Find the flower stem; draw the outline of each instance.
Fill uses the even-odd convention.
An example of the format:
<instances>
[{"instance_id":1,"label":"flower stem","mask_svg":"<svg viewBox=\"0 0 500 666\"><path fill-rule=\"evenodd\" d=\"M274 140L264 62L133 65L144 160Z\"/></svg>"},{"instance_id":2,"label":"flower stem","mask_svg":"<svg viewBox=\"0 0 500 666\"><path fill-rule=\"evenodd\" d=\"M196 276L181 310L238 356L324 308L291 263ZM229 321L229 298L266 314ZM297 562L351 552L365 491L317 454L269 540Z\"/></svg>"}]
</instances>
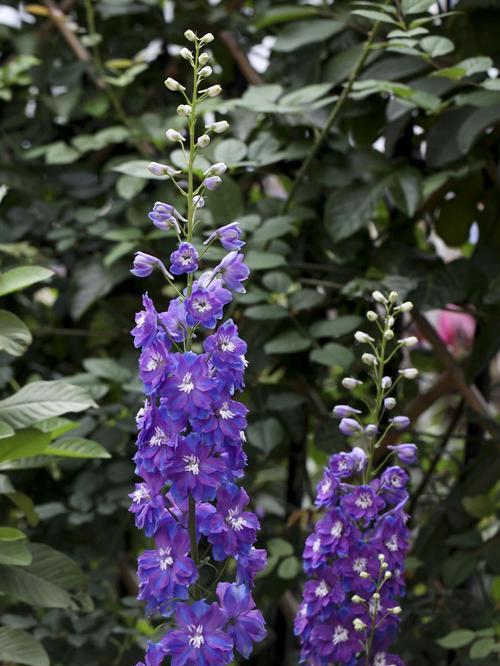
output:
<instances>
[{"instance_id":1,"label":"flower stem","mask_svg":"<svg viewBox=\"0 0 500 666\"><path fill-rule=\"evenodd\" d=\"M189 494L189 532L191 557L198 568L199 562L199 558L197 538L196 517L196 504L194 498ZM201 596L199 585L195 583L194 588L194 599L199 600Z\"/></svg>"}]
</instances>

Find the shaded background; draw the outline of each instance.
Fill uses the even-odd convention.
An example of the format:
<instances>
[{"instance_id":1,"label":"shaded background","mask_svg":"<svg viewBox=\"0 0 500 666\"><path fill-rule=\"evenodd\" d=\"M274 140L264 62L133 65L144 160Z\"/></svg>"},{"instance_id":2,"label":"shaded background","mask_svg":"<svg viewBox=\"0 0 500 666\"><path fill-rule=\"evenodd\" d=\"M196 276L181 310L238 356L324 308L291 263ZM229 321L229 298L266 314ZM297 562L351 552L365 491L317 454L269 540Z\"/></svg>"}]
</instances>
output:
<instances>
[{"instance_id":1,"label":"shaded background","mask_svg":"<svg viewBox=\"0 0 500 666\"><path fill-rule=\"evenodd\" d=\"M109 0L0 5L0 135L0 258L2 269L35 263L56 271L51 281L2 298L2 305L26 321L34 340L23 357L0 356L0 389L4 397L29 380L65 378L88 389L99 406L80 415L75 433L103 444L113 458L87 461L41 460L2 466L18 489L31 496L38 519L2 501L2 522L22 526L32 538L62 551L78 562L89 578L70 608L34 608L12 593L0 598L0 621L5 627L25 629L42 641L54 666L124 666L138 660L157 623L145 619L135 597L135 558L145 546L126 509L133 482L134 415L142 399L136 375L137 356L128 333L145 284L129 275L132 255L137 249L167 258L176 241L154 229L145 216L156 200L176 203L176 191L165 182L147 178L143 160L179 161L164 137L166 127L183 128L174 111L178 101L161 83L169 75L183 82L188 69L177 56L185 29L214 33L213 53L224 96L217 113L231 122L231 132L211 144L210 156L231 166L222 188L209 196L203 219L209 228L238 220L245 232L252 278L231 312L250 348L245 403L250 407L248 489L263 523L259 542L270 550L270 563L257 587L257 603L265 610L270 628L269 640L257 647L251 664L297 664L297 646L290 630L295 600L300 595L302 545L308 529L314 486L329 454L346 446L330 416L333 403L346 400L339 380L347 373L363 372L353 350L352 333L361 325L372 288L394 289L417 305L405 328L421 340L412 362L422 371L419 382L401 385L399 399L415 422L410 436L419 445L423 471L414 470L412 510L414 545L408 565L408 595L404 602L400 652L412 666L498 664L500 580L498 417L498 368L500 293L500 229L498 222L500 87L497 67L500 61L500 2L486 0L434 3L416 0L389 3L372 51L330 131L324 131L337 98L359 60L378 8L342 2L206 1ZM146 285L157 301L168 294L157 276ZM458 13L430 22L426 10ZM294 179L309 155L311 163L293 188ZM430 33L407 33L422 26Z\"/></svg>"}]
</instances>

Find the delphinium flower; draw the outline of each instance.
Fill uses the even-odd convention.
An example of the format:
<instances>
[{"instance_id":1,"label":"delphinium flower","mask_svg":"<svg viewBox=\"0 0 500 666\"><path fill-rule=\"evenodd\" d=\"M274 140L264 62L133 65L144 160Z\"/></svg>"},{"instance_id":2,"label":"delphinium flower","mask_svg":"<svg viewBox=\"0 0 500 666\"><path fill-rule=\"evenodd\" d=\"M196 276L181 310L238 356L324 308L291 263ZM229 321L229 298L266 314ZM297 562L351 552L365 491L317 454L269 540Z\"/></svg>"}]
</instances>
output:
<instances>
[{"instance_id":1,"label":"delphinium flower","mask_svg":"<svg viewBox=\"0 0 500 666\"><path fill-rule=\"evenodd\" d=\"M363 331L355 332L355 341L370 348L360 357L367 368L374 395L368 398L362 389L358 398L366 407L365 411L349 405L336 405L332 415L340 420L339 429L354 445L351 451L332 454L317 489L316 505L321 516L306 541L303 561L307 580L295 624L295 631L301 641L301 663L317 666L403 666L403 661L389 650L397 635L401 609L398 602L405 589L404 564L409 545L406 509L409 475L398 463L410 464L416 461L416 446L410 442L387 446L384 456L378 455L389 431L405 431L411 423L407 416L393 413L398 404L393 394L399 382L415 379L419 372L414 368L404 368L393 378L385 374L387 365L399 351L418 343L415 337L396 338L394 329L397 317L412 309L411 302L400 303L396 291L386 297L379 291L373 293L374 309L368 311L367 318L376 328L373 336ZM348 391L355 391L365 382L347 376L341 383Z\"/></svg>"},{"instance_id":2,"label":"delphinium flower","mask_svg":"<svg viewBox=\"0 0 500 666\"><path fill-rule=\"evenodd\" d=\"M180 53L193 69L193 84L190 98L184 86L170 77L164 84L184 98L177 112L187 120L187 134L169 128L167 138L180 146L187 162L183 170L158 163L150 164L152 174L168 176L186 200L185 216L168 203L156 202L148 217L157 228L175 235L179 243L167 261L142 252L135 255L133 274L145 278L158 268L176 295L160 312L146 293L143 297L143 309L135 315L134 344L140 350L139 369L146 399L137 416L138 433L135 463L140 482L130 496L137 526L152 540L151 547L138 557L139 598L145 602L147 613L165 617L163 637L148 645L145 660L137 666L158 666L167 662L174 666L222 666L234 660L236 652L248 659L255 642L262 641L266 634L264 620L252 597L255 575L266 566L266 552L254 547L260 522L249 508L250 498L239 484L247 461L243 448L247 409L235 396L244 386L246 343L239 337L237 326L231 319L221 323L224 309L236 292L242 293L249 273L241 249L244 244L238 224L232 221L209 233L203 244L193 234L201 226L197 214L207 194L221 185L227 167L221 163L212 164L196 183L195 161L212 136L228 128L226 120L208 123L199 135L199 103L222 92L219 86L205 83L212 73L204 47L214 39L211 33L199 38L190 29L184 34L194 48L183 48ZM216 266L204 265L206 251L215 243L228 252ZM231 569L236 573L233 581L223 580Z\"/></svg>"}]
</instances>

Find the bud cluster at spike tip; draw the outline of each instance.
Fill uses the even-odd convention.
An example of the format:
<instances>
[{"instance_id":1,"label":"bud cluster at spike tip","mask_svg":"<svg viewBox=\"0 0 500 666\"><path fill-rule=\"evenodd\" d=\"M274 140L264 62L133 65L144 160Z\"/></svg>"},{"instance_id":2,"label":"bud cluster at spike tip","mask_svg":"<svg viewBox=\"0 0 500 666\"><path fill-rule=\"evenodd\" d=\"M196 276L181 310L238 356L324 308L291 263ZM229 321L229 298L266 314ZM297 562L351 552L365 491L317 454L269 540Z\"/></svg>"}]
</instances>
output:
<instances>
[{"instance_id":1,"label":"bud cluster at spike tip","mask_svg":"<svg viewBox=\"0 0 500 666\"><path fill-rule=\"evenodd\" d=\"M131 497L136 526L152 539L151 547L138 557L139 599L145 603L146 612L167 618L163 637L147 646L145 660L136 666L225 666L238 656L249 658L255 642L261 642L266 635L265 622L252 597L255 575L266 566L266 551L254 547L260 522L249 508L250 498L239 484L247 462L244 449L247 409L235 396L244 386L246 345L232 319L222 322L224 308L237 292L244 292L249 270L240 251L244 244L239 226L233 222L209 233L204 245L219 244L228 252L216 267L203 266L204 246L198 247L192 242L196 211L203 206L205 194L221 185L226 166L222 162L211 166L195 191L192 185L187 193L187 218L183 217L172 205L157 201L148 216L154 225L165 232L174 232L179 242L169 258L168 270L161 259L138 251L132 272L139 277L147 277L157 268L178 293L161 312L146 293L143 297L143 309L137 313L132 333L135 347L140 350L139 374L144 386L145 402L137 416L138 438L134 460L140 481ZM210 33L199 39L191 29L184 33L195 49L183 49L181 55L194 69L196 82L189 104L183 105L180 114L190 118L189 134L167 129L167 138L192 146L184 171L153 162L149 170L155 175L173 178L184 172L193 176L198 147L209 144L209 132L222 132L229 126L225 120L204 127L202 137L196 137L196 104L220 91L218 85L199 92L196 84L212 74L207 53L200 57L200 49L214 39ZM170 77L165 83L167 89L184 95L186 88ZM235 579L228 582L224 573L227 558L234 561ZM199 559L198 548L211 553L211 567ZM191 350L194 338L200 347L198 354ZM183 285L174 285L176 275L185 281Z\"/></svg>"},{"instance_id":2,"label":"bud cluster at spike tip","mask_svg":"<svg viewBox=\"0 0 500 666\"><path fill-rule=\"evenodd\" d=\"M393 455L399 463L409 464L417 461L415 444L405 443L388 446L385 459L375 462L374 455L388 430L403 431L409 427L411 421L403 415L389 417L386 411L395 409L398 401L391 394L400 380L417 378L417 371L401 372L394 380L384 374L384 365L395 350L415 344L413 338L405 338L393 343L386 333L393 328L397 316L412 309L410 302L398 306L399 297L395 291L386 296L380 292L374 292L375 307L369 311L368 321L381 323L380 330L372 336L360 331L355 333L355 340L372 348L369 362L363 359L375 392L374 411L364 413L355 406L343 404L333 407L333 417L340 419L339 427L342 433L352 439L352 451L332 454L317 489L316 504L320 517L306 541L303 557L303 566L307 577L300 606L295 621L295 632L301 643L300 663L318 666L333 666L339 664L350 666L403 666L401 658L390 651L397 636L401 608L398 603L405 590L404 565L409 546L408 516L405 511L408 498L409 473L390 459ZM349 392L368 384L347 376L341 383Z\"/></svg>"}]
</instances>

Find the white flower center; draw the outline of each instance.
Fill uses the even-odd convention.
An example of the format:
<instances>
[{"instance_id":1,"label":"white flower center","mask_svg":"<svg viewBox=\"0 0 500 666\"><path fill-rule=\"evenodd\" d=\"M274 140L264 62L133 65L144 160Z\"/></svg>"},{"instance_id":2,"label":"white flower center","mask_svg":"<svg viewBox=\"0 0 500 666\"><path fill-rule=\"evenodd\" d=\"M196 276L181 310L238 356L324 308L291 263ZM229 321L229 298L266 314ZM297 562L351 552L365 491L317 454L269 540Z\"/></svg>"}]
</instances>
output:
<instances>
[{"instance_id":1,"label":"white flower center","mask_svg":"<svg viewBox=\"0 0 500 666\"><path fill-rule=\"evenodd\" d=\"M203 626L201 625L193 626L195 625L189 625L188 630L191 634L188 642L190 646L196 649L200 649L205 642L203 634Z\"/></svg>"},{"instance_id":2,"label":"white flower center","mask_svg":"<svg viewBox=\"0 0 500 666\"><path fill-rule=\"evenodd\" d=\"M193 307L200 313L204 313L211 310L212 308L211 304L205 299L204 298L200 298L193 303Z\"/></svg>"},{"instance_id":3,"label":"white flower center","mask_svg":"<svg viewBox=\"0 0 500 666\"><path fill-rule=\"evenodd\" d=\"M183 461L186 463L184 469L187 472L189 472L196 476L199 474L199 458L194 455L188 455L183 457Z\"/></svg>"},{"instance_id":4,"label":"white flower center","mask_svg":"<svg viewBox=\"0 0 500 666\"><path fill-rule=\"evenodd\" d=\"M380 652L375 655L373 663L373 666L387 666L386 655L386 653L382 652Z\"/></svg>"},{"instance_id":5,"label":"white flower center","mask_svg":"<svg viewBox=\"0 0 500 666\"><path fill-rule=\"evenodd\" d=\"M399 549L399 545L397 535L392 535L389 540L385 542L385 545L387 549L391 552L397 552Z\"/></svg>"},{"instance_id":6,"label":"white flower center","mask_svg":"<svg viewBox=\"0 0 500 666\"><path fill-rule=\"evenodd\" d=\"M348 641L349 635L347 629L341 625L336 625L333 636L332 641L334 645Z\"/></svg>"},{"instance_id":7,"label":"white flower center","mask_svg":"<svg viewBox=\"0 0 500 666\"><path fill-rule=\"evenodd\" d=\"M343 529L343 525L341 521L336 521L333 525L330 532L331 536L338 538L342 535Z\"/></svg>"},{"instance_id":8,"label":"white flower center","mask_svg":"<svg viewBox=\"0 0 500 666\"><path fill-rule=\"evenodd\" d=\"M245 520L239 513L238 509L229 509L225 519L228 524L233 530L238 531L242 530L246 525Z\"/></svg>"},{"instance_id":9,"label":"white flower center","mask_svg":"<svg viewBox=\"0 0 500 666\"><path fill-rule=\"evenodd\" d=\"M153 435L149 443L150 446L160 446L166 444L168 440L167 439L166 435L162 429L158 426L157 426Z\"/></svg>"},{"instance_id":10,"label":"white flower center","mask_svg":"<svg viewBox=\"0 0 500 666\"><path fill-rule=\"evenodd\" d=\"M313 552L315 553L319 552L319 551L321 547L321 541L319 538L315 540L312 547Z\"/></svg>"},{"instance_id":11,"label":"white flower center","mask_svg":"<svg viewBox=\"0 0 500 666\"><path fill-rule=\"evenodd\" d=\"M144 500L151 500L150 494L149 493L143 485L133 492L131 496L134 503L139 503Z\"/></svg>"},{"instance_id":12,"label":"white flower center","mask_svg":"<svg viewBox=\"0 0 500 666\"><path fill-rule=\"evenodd\" d=\"M354 560L352 568L355 573L359 574L366 571L367 560L368 559L360 557L362 558L357 558Z\"/></svg>"},{"instance_id":13,"label":"white flower center","mask_svg":"<svg viewBox=\"0 0 500 666\"><path fill-rule=\"evenodd\" d=\"M366 509L372 506L373 502L372 498L371 497L368 493L361 493L355 502L356 506L357 506L363 509Z\"/></svg>"},{"instance_id":14,"label":"white flower center","mask_svg":"<svg viewBox=\"0 0 500 666\"><path fill-rule=\"evenodd\" d=\"M326 493L330 491L332 486L331 481L328 479L326 479L321 485L321 491L322 493Z\"/></svg>"},{"instance_id":15,"label":"white flower center","mask_svg":"<svg viewBox=\"0 0 500 666\"><path fill-rule=\"evenodd\" d=\"M143 326L145 322L146 318L146 314L143 310L142 312L138 313L136 317L136 323L139 328Z\"/></svg>"},{"instance_id":16,"label":"white flower center","mask_svg":"<svg viewBox=\"0 0 500 666\"><path fill-rule=\"evenodd\" d=\"M188 394L192 392L194 388L194 384L192 380L192 374L188 371L184 376L180 384L178 384L178 387L181 392L188 393Z\"/></svg>"},{"instance_id":17,"label":"white flower center","mask_svg":"<svg viewBox=\"0 0 500 666\"><path fill-rule=\"evenodd\" d=\"M302 617L306 617L308 610L308 605L306 604L304 604L300 610L299 612L299 616Z\"/></svg>"},{"instance_id":18,"label":"white flower center","mask_svg":"<svg viewBox=\"0 0 500 666\"><path fill-rule=\"evenodd\" d=\"M185 266L186 266L192 263L192 257L190 253L187 252L180 256L181 263Z\"/></svg>"},{"instance_id":19,"label":"white flower center","mask_svg":"<svg viewBox=\"0 0 500 666\"><path fill-rule=\"evenodd\" d=\"M169 567L173 565L174 561L173 557L171 555L171 547L168 547L164 549L159 549L159 559L160 568L163 572Z\"/></svg>"},{"instance_id":20,"label":"white flower center","mask_svg":"<svg viewBox=\"0 0 500 666\"><path fill-rule=\"evenodd\" d=\"M396 475L392 475L394 476L391 476L390 481L391 485L395 488L399 488L403 486L402 481L400 477Z\"/></svg>"},{"instance_id":21,"label":"white flower center","mask_svg":"<svg viewBox=\"0 0 500 666\"><path fill-rule=\"evenodd\" d=\"M245 432L242 429L239 433L240 439L242 443L246 443L246 441L247 441Z\"/></svg>"},{"instance_id":22,"label":"white flower center","mask_svg":"<svg viewBox=\"0 0 500 666\"><path fill-rule=\"evenodd\" d=\"M159 353L150 356L146 366L146 370L150 372L155 370L162 364L163 360Z\"/></svg>"},{"instance_id":23,"label":"white flower center","mask_svg":"<svg viewBox=\"0 0 500 666\"><path fill-rule=\"evenodd\" d=\"M325 581L323 579L316 588L315 591L315 596L319 598L323 598L329 594L329 588Z\"/></svg>"},{"instance_id":24,"label":"white flower center","mask_svg":"<svg viewBox=\"0 0 500 666\"><path fill-rule=\"evenodd\" d=\"M220 339L219 345L219 349L224 352L234 352L234 351L236 347L235 343L229 338L224 336Z\"/></svg>"},{"instance_id":25,"label":"white flower center","mask_svg":"<svg viewBox=\"0 0 500 666\"><path fill-rule=\"evenodd\" d=\"M228 402L225 402L221 407L218 413L219 413L220 417L225 420L234 418L235 415L229 408Z\"/></svg>"}]
</instances>

